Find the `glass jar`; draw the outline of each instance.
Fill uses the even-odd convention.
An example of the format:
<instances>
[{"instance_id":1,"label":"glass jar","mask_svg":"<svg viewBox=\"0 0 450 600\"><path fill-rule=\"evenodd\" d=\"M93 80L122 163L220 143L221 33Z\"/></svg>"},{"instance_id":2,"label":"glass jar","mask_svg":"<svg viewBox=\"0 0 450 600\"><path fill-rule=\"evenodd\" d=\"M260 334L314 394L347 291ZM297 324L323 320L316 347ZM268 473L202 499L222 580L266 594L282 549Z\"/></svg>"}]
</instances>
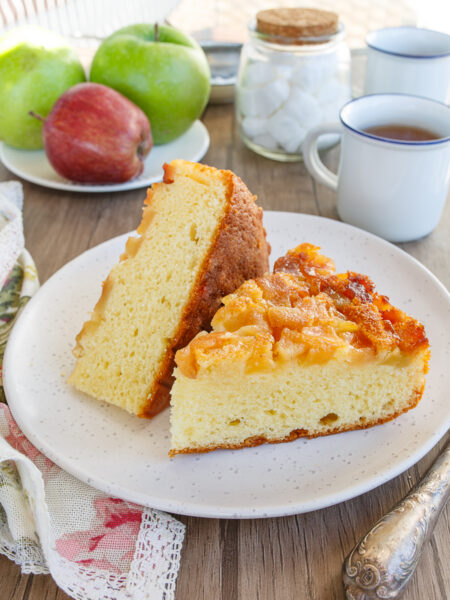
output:
<instances>
[{"instance_id":1,"label":"glass jar","mask_svg":"<svg viewBox=\"0 0 450 600\"><path fill-rule=\"evenodd\" d=\"M297 161L302 159L301 145L308 130L322 123L337 120L340 108L351 98L350 52L345 43L345 26L339 22L338 32L320 37L288 39L258 32L255 20L249 24L250 40L242 48L236 93L236 107L238 127L243 141L250 149L266 157L281 161ZM328 135L320 138L319 150L336 144L340 136Z\"/></svg>"}]
</instances>

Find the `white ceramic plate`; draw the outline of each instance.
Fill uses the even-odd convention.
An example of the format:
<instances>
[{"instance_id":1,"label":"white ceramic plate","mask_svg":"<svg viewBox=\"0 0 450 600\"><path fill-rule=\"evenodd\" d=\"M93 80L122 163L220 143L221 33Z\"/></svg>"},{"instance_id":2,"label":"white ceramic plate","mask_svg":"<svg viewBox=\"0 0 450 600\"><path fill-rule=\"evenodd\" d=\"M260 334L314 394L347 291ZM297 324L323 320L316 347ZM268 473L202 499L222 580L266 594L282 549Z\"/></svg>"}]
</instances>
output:
<instances>
[{"instance_id":1,"label":"white ceramic plate","mask_svg":"<svg viewBox=\"0 0 450 600\"><path fill-rule=\"evenodd\" d=\"M31 151L19 150L0 143L0 159L7 168L16 175L30 182L51 188L65 190L72 192L93 192L97 193L116 192L146 187L153 183L162 179L163 173L162 165L178 158L197 162L206 154L210 141L208 132L202 121L196 121L187 132L172 142L164 145L154 146L145 161L143 173L138 177L122 184L92 185L75 183L67 180L58 175L49 162L43 150Z\"/></svg>"},{"instance_id":2,"label":"white ceramic plate","mask_svg":"<svg viewBox=\"0 0 450 600\"><path fill-rule=\"evenodd\" d=\"M4 386L13 415L26 435L40 450L73 475L106 492L128 500L176 513L212 517L263 517L305 512L337 503L372 489L400 473L420 459L444 434L450 423L449 387L450 298L445 289L433 275L407 254L377 237L342 223L318 217L291 213L265 212L265 221L274 259L302 241L309 241L322 246L324 253L335 258L338 270L350 269L370 274L383 292L397 305L424 322L432 347L432 359L424 396L417 408L382 426L320 438L232 451L218 451L201 455L181 455L169 460L169 415L167 410L150 421L140 420L115 407L97 401L71 388L65 382L75 362L71 353L75 336L100 294L100 284L123 250L126 236L113 239L83 254L68 264L47 281L25 309L13 331L7 347L4 365Z\"/></svg>"}]
</instances>

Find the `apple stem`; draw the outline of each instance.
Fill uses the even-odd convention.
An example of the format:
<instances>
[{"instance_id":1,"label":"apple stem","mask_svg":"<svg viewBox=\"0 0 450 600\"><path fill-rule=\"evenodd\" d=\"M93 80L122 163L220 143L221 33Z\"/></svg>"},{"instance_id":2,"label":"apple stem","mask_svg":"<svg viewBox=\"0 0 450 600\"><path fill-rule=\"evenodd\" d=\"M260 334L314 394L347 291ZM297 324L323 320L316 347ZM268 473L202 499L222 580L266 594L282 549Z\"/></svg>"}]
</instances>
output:
<instances>
[{"instance_id":1,"label":"apple stem","mask_svg":"<svg viewBox=\"0 0 450 600\"><path fill-rule=\"evenodd\" d=\"M28 112L29 115L43 122L45 121L45 118L31 110L31 111Z\"/></svg>"},{"instance_id":2,"label":"apple stem","mask_svg":"<svg viewBox=\"0 0 450 600\"><path fill-rule=\"evenodd\" d=\"M154 36L155 42L159 42L159 26L157 22L156 21L154 28Z\"/></svg>"}]
</instances>

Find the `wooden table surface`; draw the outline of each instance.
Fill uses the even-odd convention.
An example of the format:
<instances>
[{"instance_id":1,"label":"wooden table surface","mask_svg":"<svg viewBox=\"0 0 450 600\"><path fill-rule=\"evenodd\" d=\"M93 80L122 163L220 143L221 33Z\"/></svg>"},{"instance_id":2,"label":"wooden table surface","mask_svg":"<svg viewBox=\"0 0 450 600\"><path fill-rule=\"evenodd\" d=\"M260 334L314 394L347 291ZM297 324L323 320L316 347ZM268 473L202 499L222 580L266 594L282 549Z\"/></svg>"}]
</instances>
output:
<instances>
[{"instance_id":1,"label":"wooden table surface","mask_svg":"<svg viewBox=\"0 0 450 600\"><path fill-rule=\"evenodd\" d=\"M421 478L444 445L444 439L416 465L395 479L368 493L330 508L301 515L261 520L225 520L179 517L187 526L176 596L177 600L333 600L344 598L341 571L343 559L363 534ZM24 182L25 199L24 218L26 245L36 262L41 282L83 251L113 237L134 229L139 222L145 190L138 190L117 194L77 194L51 190ZM232 105L210 106L203 117L211 136L211 146L203 162L217 167L231 169L242 177L263 208L305 213L337 219L334 193L313 182L302 163L290 164L276 163L255 155L243 146L236 131ZM404 596L404 600L444 600L450 597L450 505L440 517L433 536L424 551L415 574ZM50 576L21 575L19 568L4 557L0 557L0 600L62 600L69 597L56 586ZM428 238L400 246L428 267L446 286L450 288L450 202L438 227ZM337 165L338 148L325 155L329 165ZM0 180L14 178L4 167L0 166Z\"/></svg>"}]
</instances>

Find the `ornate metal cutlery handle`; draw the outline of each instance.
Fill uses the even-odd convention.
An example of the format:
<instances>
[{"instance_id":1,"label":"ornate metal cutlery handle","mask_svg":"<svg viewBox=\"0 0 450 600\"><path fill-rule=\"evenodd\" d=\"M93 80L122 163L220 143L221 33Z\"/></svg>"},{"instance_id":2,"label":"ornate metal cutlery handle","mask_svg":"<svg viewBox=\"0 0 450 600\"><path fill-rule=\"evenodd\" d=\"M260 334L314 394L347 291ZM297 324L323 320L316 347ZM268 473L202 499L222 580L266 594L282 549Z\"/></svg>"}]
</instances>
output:
<instances>
[{"instance_id":1,"label":"ornate metal cutlery handle","mask_svg":"<svg viewBox=\"0 0 450 600\"><path fill-rule=\"evenodd\" d=\"M400 597L414 572L424 545L431 535L435 524L450 494L450 444L448 444L426 475L396 507L378 521L375 525L355 547L346 558L343 568L343 577L347 600L365 600L396 599Z\"/></svg>"}]
</instances>

